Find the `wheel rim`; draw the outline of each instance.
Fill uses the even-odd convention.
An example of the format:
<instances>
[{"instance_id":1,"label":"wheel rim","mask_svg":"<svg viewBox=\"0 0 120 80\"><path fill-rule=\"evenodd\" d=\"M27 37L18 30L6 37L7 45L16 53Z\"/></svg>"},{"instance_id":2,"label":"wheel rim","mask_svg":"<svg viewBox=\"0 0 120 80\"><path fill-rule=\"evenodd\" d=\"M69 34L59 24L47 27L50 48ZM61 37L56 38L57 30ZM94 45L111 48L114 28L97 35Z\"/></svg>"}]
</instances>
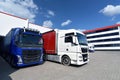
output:
<instances>
[{"instance_id":1,"label":"wheel rim","mask_svg":"<svg viewBox=\"0 0 120 80\"><path fill-rule=\"evenodd\" d=\"M62 65L68 65L66 66L70 65L70 61L69 57L63 57L62 63L64 64Z\"/></svg>"}]
</instances>

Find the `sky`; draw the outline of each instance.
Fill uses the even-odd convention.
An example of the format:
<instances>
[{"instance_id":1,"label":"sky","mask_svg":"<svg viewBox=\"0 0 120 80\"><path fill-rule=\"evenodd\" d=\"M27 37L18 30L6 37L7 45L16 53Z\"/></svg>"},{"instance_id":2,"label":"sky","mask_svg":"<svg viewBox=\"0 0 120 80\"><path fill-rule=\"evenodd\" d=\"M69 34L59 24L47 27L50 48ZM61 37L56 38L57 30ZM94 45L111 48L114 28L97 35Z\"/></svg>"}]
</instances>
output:
<instances>
[{"instance_id":1,"label":"sky","mask_svg":"<svg viewBox=\"0 0 120 80\"><path fill-rule=\"evenodd\" d=\"M70 29L85 30L89 30L93 29L107 26L111 25L118 24L120 23L120 0L0 0L0 11L9 13L20 17L29 19L29 21L35 24L42 26L48 27L54 29Z\"/></svg>"}]
</instances>

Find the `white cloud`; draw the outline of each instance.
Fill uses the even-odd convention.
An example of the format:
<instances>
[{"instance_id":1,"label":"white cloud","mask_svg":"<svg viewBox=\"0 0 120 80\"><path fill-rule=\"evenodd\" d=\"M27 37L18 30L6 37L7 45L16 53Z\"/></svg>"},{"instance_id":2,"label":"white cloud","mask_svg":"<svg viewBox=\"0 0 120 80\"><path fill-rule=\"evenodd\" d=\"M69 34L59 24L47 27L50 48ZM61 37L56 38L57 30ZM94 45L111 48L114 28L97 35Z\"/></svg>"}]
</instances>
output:
<instances>
[{"instance_id":1,"label":"white cloud","mask_svg":"<svg viewBox=\"0 0 120 80\"><path fill-rule=\"evenodd\" d=\"M47 13L43 13L43 16L47 18L50 18L55 16L55 13L51 10L47 10Z\"/></svg>"},{"instance_id":2,"label":"white cloud","mask_svg":"<svg viewBox=\"0 0 120 80\"><path fill-rule=\"evenodd\" d=\"M47 18L50 18L51 16L47 14L45 15L46 14L42 15Z\"/></svg>"},{"instance_id":3,"label":"white cloud","mask_svg":"<svg viewBox=\"0 0 120 80\"><path fill-rule=\"evenodd\" d=\"M104 14L105 15L110 16L114 16L120 14L120 5L115 5L117 6L111 5L107 5L106 7L99 11L99 12Z\"/></svg>"},{"instance_id":4,"label":"white cloud","mask_svg":"<svg viewBox=\"0 0 120 80\"><path fill-rule=\"evenodd\" d=\"M115 24L120 24L120 21L119 21Z\"/></svg>"},{"instance_id":5,"label":"white cloud","mask_svg":"<svg viewBox=\"0 0 120 80\"><path fill-rule=\"evenodd\" d=\"M111 20L112 21L114 21L116 18L114 15Z\"/></svg>"},{"instance_id":6,"label":"white cloud","mask_svg":"<svg viewBox=\"0 0 120 80\"><path fill-rule=\"evenodd\" d=\"M78 31L82 32L86 30L87 29L78 29Z\"/></svg>"},{"instance_id":7,"label":"white cloud","mask_svg":"<svg viewBox=\"0 0 120 80\"><path fill-rule=\"evenodd\" d=\"M31 19L30 20L30 22L35 22L36 13L38 9L37 5L32 1L34 0L0 0L0 11L7 12L11 14L25 18Z\"/></svg>"},{"instance_id":8,"label":"white cloud","mask_svg":"<svg viewBox=\"0 0 120 80\"><path fill-rule=\"evenodd\" d=\"M72 21L68 19L68 20L62 23L61 22L61 26L65 26L70 24Z\"/></svg>"},{"instance_id":9,"label":"white cloud","mask_svg":"<svg viewBox=\"0 0 120 80\"><path fill-rule=\"evenodd\" d=\"M55 13L53 11L49 10L48 9L48 14L52 16L55 16Z\"/></svg>"},{"instance_id":10,"label":"white cloud","mask_svg":"<svg viewBox=\"0 0 120 80\"><path fill-rule=\"evenodd\" d=\"M53 24L51 20L47 20L43 22L43 26L46 27L50 27L50 29L53 25Z\"/></svg>"}]
</instances>

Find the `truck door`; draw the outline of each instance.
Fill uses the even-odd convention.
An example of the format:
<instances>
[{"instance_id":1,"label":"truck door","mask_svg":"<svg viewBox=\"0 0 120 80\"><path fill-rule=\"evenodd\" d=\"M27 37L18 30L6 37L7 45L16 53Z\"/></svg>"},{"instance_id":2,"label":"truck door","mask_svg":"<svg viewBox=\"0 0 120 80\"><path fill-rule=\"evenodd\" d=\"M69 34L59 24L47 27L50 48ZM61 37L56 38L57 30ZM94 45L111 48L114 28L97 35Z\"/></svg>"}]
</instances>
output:
<instances>
[{"instance_id":1,"label":"truck door","mask_svg":"<svg viewBox=\"0 0 120 80\"><path fill-rule=\"evenodd\" d=\"M72 58L70 59L76 60L77 56L78 49L77 51L78 47L77 44L75 42L75 37L73 33L68 33L70 34L65 34L65 50L67 54Z\"/></svg>"},{"instance_id":2,"label":"truck door","mask_svg":"<svg viewBox=\"0 0 120 80\"><path fill-rule=\"evenodd\" d=\"M77 50L77 46L76 45L78 44L73 43L73 36L68 36L66 37L65 38L66 50L68 52L76 53L77 52L76 48Z\"/></svg>"}]
</instances>

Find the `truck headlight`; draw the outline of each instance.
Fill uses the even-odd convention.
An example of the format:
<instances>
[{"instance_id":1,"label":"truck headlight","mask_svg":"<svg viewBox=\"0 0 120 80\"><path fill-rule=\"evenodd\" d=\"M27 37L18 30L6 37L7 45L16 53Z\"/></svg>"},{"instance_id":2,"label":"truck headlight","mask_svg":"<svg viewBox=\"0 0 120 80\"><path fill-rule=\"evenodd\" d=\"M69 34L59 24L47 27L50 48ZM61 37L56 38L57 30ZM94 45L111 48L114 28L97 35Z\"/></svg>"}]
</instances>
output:
<instances>
[{"instance_id":1,"label":"truck headlight","mask_svg":"<svg viewBox=\"0 0 120 80\"><path fill-rule=\"evenodd\" d=\"M21 56L17 55L18 61L17 65L18 64L22 64L22 60Z\"/></svg>"},{"instance_id":2,"label":"truck headlight","mask_svg":"<svg viewBox=\"0 0 120 80\"><path fill-rule=\"evenodd\" d=\"M79 58L84 58L81 56L79 56Z\"/></svg>"}]
</instances>

